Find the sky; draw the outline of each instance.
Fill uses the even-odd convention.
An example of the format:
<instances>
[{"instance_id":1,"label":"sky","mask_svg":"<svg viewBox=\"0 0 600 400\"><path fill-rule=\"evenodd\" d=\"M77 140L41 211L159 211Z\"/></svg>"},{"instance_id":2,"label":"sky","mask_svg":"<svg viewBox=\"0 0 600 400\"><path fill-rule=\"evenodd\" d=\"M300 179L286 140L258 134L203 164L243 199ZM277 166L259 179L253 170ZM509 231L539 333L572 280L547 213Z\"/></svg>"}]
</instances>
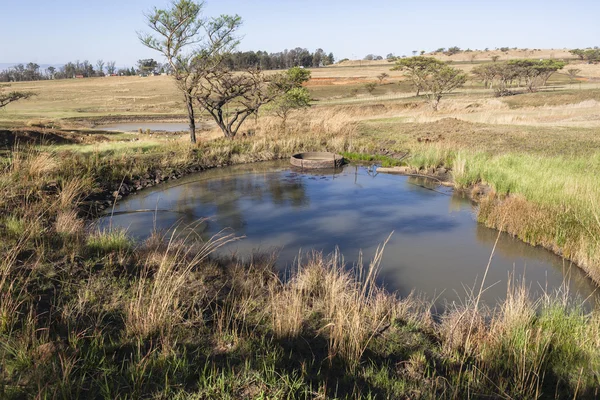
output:
<instances>
[{"instance_id":1,"label":"sky","mask_svg":"<svg viewBox=\"0 0 600 400\"><path fill-rule=\"evenodd\" d=\"M302 46L312 51L318 48L334 53L336 59L346 58L357 59L371 53L384 56L391 52L397 55L411 55L413 50L432 51L441 47L458 46L463 49L477 49L503 47L536 48L562 48L591 47L600 45L600 0L468 0L344 0L205 0L204 15L208 17L224 14L239 14L244 22L239 32L243 37L239 49L275 52ZM170 0L112 0L92 1L70 0L0 0L0 63L15 63L62 64L68 61L87 60L94 63L99 59L116 61L117 66L132 66L140 58L155 58L162 63L161 55L141 45L135 32L145 30L144 12L156 7L163 8L169 4Z\"/></svg>"}]
</instances>

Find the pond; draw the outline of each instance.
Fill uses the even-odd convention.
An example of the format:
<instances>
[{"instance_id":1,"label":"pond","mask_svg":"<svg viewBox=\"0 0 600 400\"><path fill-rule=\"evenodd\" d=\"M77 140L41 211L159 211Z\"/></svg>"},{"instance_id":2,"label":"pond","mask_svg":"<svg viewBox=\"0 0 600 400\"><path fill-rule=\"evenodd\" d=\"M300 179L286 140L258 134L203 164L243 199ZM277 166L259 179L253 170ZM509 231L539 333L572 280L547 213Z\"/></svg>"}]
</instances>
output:
<instances>
[{"instance_id":1,"label":"pond","mask_svg":"<svg viewBox=\"0 0 600 400\"><path fill-rule=\"evenodd\" d=\"M97 127L106 131L129 132L138 132L140 128L144 132L147 130L159 132L187 132L189 129L189 123L167 122L128 122L126 123L121 123L102 125ZM205 124L198 122L196 127L198 130L203 129Z\"/></svg>"},{"instance_id":2,"label":"pond","mask_svg":"<svg viewBox=\"0 0 600 400\"><path fill-rule=\"evenodd\" d=\"M154 228L167 230L177 226L193 226L205 239L226 228L246 237L219 250L224 254L234 254L243 258L255 251L278 252L278 268L284 269L293 266L301 251L305 253L313 249L331 252L338 246L349 267L357 260L361 248L366 262L373 256L377 247L393 232L384 254L378 282L390 290L406 296L413 290L435 300L442 309L445 303L464 300L470 287L479 287L499 232L476 223L474 205L450 189L437 186L434 181L406 176L379 174L370 167L349 165L336 171L304 172L293 170L284 162L219 168L193 175L146 190L125 199L116 206L112 215L101 218L98 225L126 228L130 234L139 239L147 237ZM596 301L595 286L579 269L543 248L530 246L506 234L500 234L485 284L488 288L481 298L491 306L505 297L509 275L518 280L524 277L534 297L567 286L572 296L587 300L588 305Z\"/></svg>"}]
</instances>

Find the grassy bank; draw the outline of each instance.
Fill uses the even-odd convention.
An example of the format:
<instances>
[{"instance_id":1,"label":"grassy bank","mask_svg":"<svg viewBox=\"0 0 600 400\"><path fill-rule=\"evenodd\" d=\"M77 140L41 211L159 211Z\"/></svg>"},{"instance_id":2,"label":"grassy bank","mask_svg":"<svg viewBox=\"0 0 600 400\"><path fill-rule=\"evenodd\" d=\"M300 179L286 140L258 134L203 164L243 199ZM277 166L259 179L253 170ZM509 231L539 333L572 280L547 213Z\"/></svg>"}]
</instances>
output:
<instances>
[{"instance_id":1,"label":"grassy bank","mask_svg":"<svg viewBox=\"0 0 600 400\"><path fill-rule=\"evenodd\" d=\"M280 121L265 114L243 128L256 134L231 140L215 139L217 132L201 132L199 145L188 145L186 135L109 133L85 127L109 117L132 118L153 114L158 119L180 116L181 109L169 81L142 78L26 83L22 88L41 92L35 100L14 105L0 117L0 124L11 128L1 160L0 185L0 398L150 398L154 399L255 398L597 398L600 372L600 314L585 312L563 294L551 293L535 303L528 299L525 283L511 282L506 301L493 308L480 304L476 295L441 315L431 314L430 300L414 296L399 298L374 286L378 259L350 272L340 264L341 254L315 254L299 262L284 282L275 271L271 254L256 254L250 262L214 257L211 251L235 237L216 237L210 242L176 241L157 232L146 243L135 243L125 232L86 230L86 221L127 193L206 168L284 158L297 151L330 150L354 160L380 162L387 166L404 165L425 174L448 169L455 185L480 201L479 221L574 260L600 283L600 223L598 210L600 161L596 88L568 88L495 100L481 88L468 88L443 100L440 111L435 114L404 85L381 85L371 97L350 92L363 84L359 67L345 68L331 76L349 80L349 85L309 87L319 100L309 111L294 113L283 132ZM368 79L378 70L372 67L363 78ZM31 141L29 147L14 138Z\"/></svg>"},{"instance_id":2,"label":"grassy bank","mask_svg":"<svg viewBox=\"0 0 600 400\"><path fill-rule=\"evenodd\" d=\"M428 300L413 296L401 299L374 286L378 258L351 273L341 265L341 254L315 254L299 262L289 279L283 282L274 271L272 255L257 253L251 262L211 257L212 250L235 238L228 236L215 237L210 243L174 241L157 233L145 243L135 243L120 231L86 231L81 203L96 195L105 194L158 168L165 176L192 165L205 167L287 157L292 151L326 149L355 155L411 149L410 164L425 168L442 164L463 168L462 184L479 180L502 156L466 154L424 141L374 142L358 123L326 114L323 119L297 118L285 135L272 132L275 121L264 120L256 137L205 141L196 146L165 140L154 146L134 142L128 147L106 142L88 151L77 147L46 146L19 149L4 160L0 181L2 252L0 314L0 392L4 398L293 398L592 398L598 395L600 367L600 318L597 313L588 314L556 293L532 304L523 285L512 284L507 300L494 309L480 305L476 296L442 315L432 315ZM505 192L527 192L515 183ZM524 169L514 160L507 164Z\"/></svg>"}]
</instances>

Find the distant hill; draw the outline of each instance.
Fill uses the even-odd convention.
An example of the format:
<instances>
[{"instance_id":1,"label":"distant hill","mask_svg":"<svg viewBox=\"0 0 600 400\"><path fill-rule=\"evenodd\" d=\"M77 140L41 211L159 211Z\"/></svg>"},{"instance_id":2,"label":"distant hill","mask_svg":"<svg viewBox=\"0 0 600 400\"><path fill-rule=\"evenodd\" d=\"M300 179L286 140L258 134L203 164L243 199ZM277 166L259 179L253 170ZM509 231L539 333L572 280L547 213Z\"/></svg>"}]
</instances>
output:
<instances>
[{"instance_id":1,"label":"distant hill","mask_svg":"<svg viewBox=\"0 0 600 400\"><path fill-rule=\"evenodd\" d=\"M484 51L470 51L468 52L462 51L456 54L449 56L442 53L437 53L433 52L423 54L426 56L431 56L439 59L443 61L466 62L472 62L491 61L493 56L498 56L498 60L521 59L529 58L534 59L575 59L576 57L570 53L568 49L511 49L507 51L496 50ZM360 60L348 60L337 64L333 66L367 66L383 64L388 64L387 60L372 61ZM413 54L406 54L407 58Z\"/></svg>"}]
</instances>

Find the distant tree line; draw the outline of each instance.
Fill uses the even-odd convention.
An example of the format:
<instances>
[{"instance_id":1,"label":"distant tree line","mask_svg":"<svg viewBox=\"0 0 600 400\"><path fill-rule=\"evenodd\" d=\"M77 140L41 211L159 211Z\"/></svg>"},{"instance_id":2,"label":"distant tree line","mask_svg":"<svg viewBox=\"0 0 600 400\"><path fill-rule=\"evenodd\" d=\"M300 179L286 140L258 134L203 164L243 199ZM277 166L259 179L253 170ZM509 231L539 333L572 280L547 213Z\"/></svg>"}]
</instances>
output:
<instances>
[{"instance_id":1,"label":"distant tree line","mask_svg":"<svg viewBox=\"0 0 600 400\"><path fill-rule=\"evenodd\" d=\"M102 60L98 60L95 65L86 60L82 62L78 61L73 62L69 62L58 68L50 66L43 70L38 64L31 62L27 64L19 64L0 72L0 82L13 82L58 79L66 79L78 77L96 77L108 75L112 75L117 73L114 61L106 62Z\"/></svg>"},{"instance_id":2,"label":"distant tree line","mask_svg":"<svg viewBox=\"0 0 600 400\"><path fill-rule=\"evenodd\" d=\"M59 79L70 79L78 77L100 77L109 75L131 76L141 74L145 75L156 73L171 73L171 68L169 64L161 64L153 59L140 59L135 67L117 68L114 61L105 62L99 59L95 65L86 60L82 62L78 60L74 62L69 62L59 68L51 66L43 70L37 63L19 64L0 72L0 82L14 82ZM297 48L274 53L260 51L232 52L225 57L224 65L233 70L246 70L252 68L264 70L289 69L295 67L316 68L333 64L335 60L333 53L327 53L322 49L311 52L305 48Z\"/></svg>"},{"instance_id":3,"label":"distant tree line","mask_svg":"<svg viewBox=\"0 0 600 400\"><path fill-rule=\"evenodd\" d=\"M223 61L228 68L234 70L246 70L251 68L255 68L263 70L272 70L287 69L295 67L317 68L333 64L335 60L333 53L327 53L320 48L312 52L305 48L298 47L293 49L273 53L269 53L265 51L239 51L228 54Z\"/></svg>"}]
</instances>

